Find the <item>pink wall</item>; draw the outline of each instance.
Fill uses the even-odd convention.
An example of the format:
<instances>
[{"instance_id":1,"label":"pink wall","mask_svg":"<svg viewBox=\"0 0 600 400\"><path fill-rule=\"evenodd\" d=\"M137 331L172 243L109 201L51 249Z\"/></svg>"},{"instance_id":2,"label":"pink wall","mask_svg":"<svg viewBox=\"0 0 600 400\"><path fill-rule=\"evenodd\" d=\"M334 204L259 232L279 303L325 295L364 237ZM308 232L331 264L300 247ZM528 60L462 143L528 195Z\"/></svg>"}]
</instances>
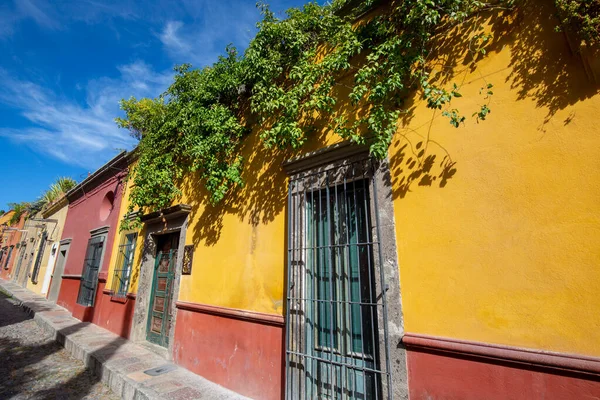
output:
<instances>
[{"instance_id":1,"label":"pink wall","mask_svg":"<svg viewBox=\"0 0 600 400\"><path fill-rule=\"evenodd\" d=\"M99 275L99 279L105 279L108 271L113 242L116 234L118 234L118 217L121 204L125 172L121 172L115 169L115 173L94 187L90 188L91 185L86 185L85 192L82 196L70 202L69 208L62 235L62 239L72 239L63 275L81 275L83 271L84 260L86 254L88 241L91 236L90 231L109 225L109 229L105 244L104 255ZM77 299L70 293L63 293L63 291L78 290L78 285L62 285L60 298ZM110 191L114 194L113 207L108 214L103 204L106 196ZM75 304L62 304L72 311Z\"/></svg>"}]
</instances>

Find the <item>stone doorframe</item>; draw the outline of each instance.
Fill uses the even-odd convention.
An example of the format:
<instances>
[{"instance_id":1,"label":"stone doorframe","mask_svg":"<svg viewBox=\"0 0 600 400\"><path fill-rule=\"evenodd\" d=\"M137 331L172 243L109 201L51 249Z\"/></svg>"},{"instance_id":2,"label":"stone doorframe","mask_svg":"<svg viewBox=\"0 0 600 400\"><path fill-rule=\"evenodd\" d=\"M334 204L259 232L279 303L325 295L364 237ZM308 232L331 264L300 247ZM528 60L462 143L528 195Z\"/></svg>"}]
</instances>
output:
<instances>
[{"instance_id":1,"label":"stone doorframe","mask_svg":"<svg viewBox=\"0 0 600 400\"><path fill-rule=\"evenodd\" d=\"M177 318L177 310L175 305L178 298L181 275L182 256L185 245L189 214L192 208L188 205L180 204L161 211L144 215L140 218L144 225L144 241L140 266L140 274L132 324L130 335L130 339L135 342L146 342L147 326L153 279L157 244L157 236L179 231L178 255L175 267L175 275L173 283L173 298L170 305L170 310L172 318L172 323L168 332L169 344L165 355L168 360L172 360L175 326ZM158 347L156 344L151 346Z\"/></svg>"},{"instance_id":2,"label":"stone doorframe","mask_svg":"<svg viewBox=\"0 0 600 400\"><path fill-rule=\"evenodd\" d=\"M406 351L402 341L404 334L404 323L398 261L391 174L388 159L376 161L369 158L369 150L367 146L344 141L303 155L287 161L283 165L284 171L291 177L316 174L326 171L341 171L344 165L352 164L358 160L370 160L373 164L371 172L364 176L368 178L371 195L371 221L378 219L378 230L373 232L374 242L381 242L381 253L375 252L373 258L378 269L384 270L385 283L380 281L378 270L374 277L379 299L385 292L386 299L387 321L384 321L382 311L378 316L379 337L380 349L385 349L385 331L383 327L387 322L389 349L389 372L386 364L379 367L391 374L392 391L388 392L387 384L382 383L384 393L389 393L392 399L408 399L408 374L406 360ZM285 322L289 326L294 324L294 320ZM381 361L385 360L382 354Z\"/></svg>"}]
</instances>

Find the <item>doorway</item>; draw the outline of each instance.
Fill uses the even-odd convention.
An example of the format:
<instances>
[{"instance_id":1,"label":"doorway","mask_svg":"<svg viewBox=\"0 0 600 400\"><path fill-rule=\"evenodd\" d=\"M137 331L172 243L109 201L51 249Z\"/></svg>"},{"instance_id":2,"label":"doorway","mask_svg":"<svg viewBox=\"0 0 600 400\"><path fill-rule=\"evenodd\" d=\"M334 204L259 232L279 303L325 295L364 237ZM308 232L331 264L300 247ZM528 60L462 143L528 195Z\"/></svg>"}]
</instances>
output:
<instances>
[{"instance_id":1,"label":"doorway","mask_svg":"<svg viewBox=\"0 0 600 400\"><path fill-rule=\"evenodd\" d=\"M148 317L146 340L150 342L168 348L169 334L172 322L172 304L174 288L175 268L177 261L177 251L179 243L180 231L156 236L156 252L152 283Z\"/></svg>"},{"instance_id":2,"label":"doorway","mask_svg":"<svg viewBox=\"0 0 600 400\"><path fill-rule=\"evenodd\" d=\"M61 243L58 253L55 267L52 276L50 286L48 293L48 300L54 303L56 303L59 294L62 281L62 277L64 270L70 246L70 242L66 243Z\"/></svg>"}]
</instances>

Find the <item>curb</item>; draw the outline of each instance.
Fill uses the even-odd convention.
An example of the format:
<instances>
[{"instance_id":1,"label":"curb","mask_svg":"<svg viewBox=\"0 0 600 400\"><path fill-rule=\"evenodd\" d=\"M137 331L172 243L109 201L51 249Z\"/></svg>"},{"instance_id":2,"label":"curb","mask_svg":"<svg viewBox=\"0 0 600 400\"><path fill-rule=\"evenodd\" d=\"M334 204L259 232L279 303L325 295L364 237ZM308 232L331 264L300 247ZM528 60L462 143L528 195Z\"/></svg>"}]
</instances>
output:
<instances>
[{"instance_id":1,"label":"curb","mask_svg":"<svg viewBox=\"0 0 600 400\"><path fill-rule=\"evenodd\" d=\"M82 322L74 318L67 310L48 301L44 298L11 282L0 279L0 287L10 294L19 306L48 334L74 357L79 360L107 386L111 391L125 400L164 400L168 399L179 400L206 399L247 399L242 396L205 379L164 359L158 355L115 334L88 322ZM158 376L151 376L144 373L147 369L168 366L170 371Z\"/></svg>"}]
</instances>

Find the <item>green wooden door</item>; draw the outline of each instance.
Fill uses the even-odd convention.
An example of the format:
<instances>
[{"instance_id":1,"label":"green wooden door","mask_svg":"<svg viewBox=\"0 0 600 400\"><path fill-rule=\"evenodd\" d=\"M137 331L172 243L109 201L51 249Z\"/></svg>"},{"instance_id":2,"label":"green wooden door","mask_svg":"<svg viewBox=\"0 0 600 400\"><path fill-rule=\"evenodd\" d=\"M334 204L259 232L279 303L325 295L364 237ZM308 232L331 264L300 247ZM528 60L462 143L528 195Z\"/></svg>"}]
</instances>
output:
<instances>
[{"instance_id":1,"label":"green wooden door","mask_svg":"<svg viewBox=\"0 0 600 400\"><path fill-rule=\"evenodd\" d=\"M171 303L173 296L173 283L175 272L176 256L177 250L170 250L168 251L162 251L157 254L154 270L154 275L151 294L149 315L147 329L147 340L164 347L168 347L168 337L171 324Z\"/></svg>"}]
</instances>

